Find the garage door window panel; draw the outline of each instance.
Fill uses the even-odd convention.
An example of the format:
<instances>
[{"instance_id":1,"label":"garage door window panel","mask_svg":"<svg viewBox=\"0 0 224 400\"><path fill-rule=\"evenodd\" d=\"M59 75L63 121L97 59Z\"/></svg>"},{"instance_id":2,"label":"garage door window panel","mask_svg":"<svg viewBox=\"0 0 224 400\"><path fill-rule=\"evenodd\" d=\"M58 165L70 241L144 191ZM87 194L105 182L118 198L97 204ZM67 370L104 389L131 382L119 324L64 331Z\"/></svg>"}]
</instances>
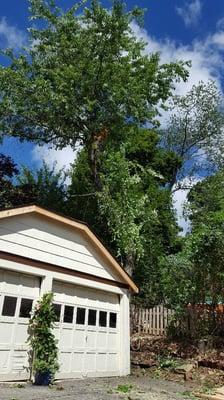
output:
<instances>
[{"instance_id":1,"label":"garage door window panel","mask_svg":"<svg viewBox=\"0 0 224 400\"><path fill-rule=\"evenodd\" d=\"M7 296L5 296L4 299L2 312L2 316L6 316L13 317L15 316L17 301L17 297Z\"/></svg>"},{"instance_id":2,"label":"garage door window panel","mask_svg":"<svg viewBox=\"0 0 224 400\"><path fill-rule=\"evenodd\" d=\"M22 298L21 300L19 316L21 318L30 318L31 310L32 312L33 301L32 299Z\"/></svg>"},{"instance_id":3,"label":"garage door window panel","mask_svg":"<svg viewBox=\"0 0 224 400\"><path fill-rule=\"evenodd\" d=\"M76 324L79 325L83 325L85 324L85 320L86 310L87 309L79 307L77 308L76 319Z\"/></svg>"},{"instance_id":4,"label":"garage door window panel","mask_svg":"<svg viewBox=\"0 0 224 400\"><path fill-rule=\"evenodd\" d=\"M53 306L56 317L56 322L59 322L60 321L61 311L61 304L53 303Z\"/></svg>"},{"instance_id":5,"label":"garage door window panel","mask_svg":"<svg viewBox=\"0 0 224 400\"><path fill-rule=\"evenodd\" d=\"M88 325L91 326L96 326L96 323L97 311L93 309L89 309L88 316Z\"/></svg>"},{"instance_id":6,"label":"garage door window panel","mask_svg":"<svg viewBox=\"0 0 224 400\"><path fill-rule=\"evenodd\" d=\"M66 323L72 324L73 323L74 307L72 306L65 305L64 311L64 315L63 322Z\"/></svg>"},{"instance_id":7,"label":"garage door window panel","mask_svg":"<svg viewBox=\"0 0 224 400\"><path fill-rule=\"evenodd\" d=\"M107 312L103 311L100 311L99 314L99 327L107 327Z\"/></svg>"},{"instance_id":8,"label":"garage door window panel","mask_svg":"<svg viewBox=\"0 0 224 400\"><path fill-rule=\"evenodd\" d=\"M111 311L109 321L109 327L112 328L116 328L117 326L117 315L116 313L112 313Z\"/></svg>"}]
</instances>

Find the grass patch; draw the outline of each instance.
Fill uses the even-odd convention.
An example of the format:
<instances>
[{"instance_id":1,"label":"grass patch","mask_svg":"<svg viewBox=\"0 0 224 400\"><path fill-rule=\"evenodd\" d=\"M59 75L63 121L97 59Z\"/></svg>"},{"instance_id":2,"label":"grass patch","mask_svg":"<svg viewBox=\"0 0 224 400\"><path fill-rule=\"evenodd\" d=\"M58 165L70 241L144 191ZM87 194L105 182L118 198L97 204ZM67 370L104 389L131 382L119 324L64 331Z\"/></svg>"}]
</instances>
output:
<instances>
[{"instance_id":1,"label":"grass patch","mask_svg":"<svg viewBox=\"0 0 224 400\"><path fill-rule=\"evenodd\" d=\"M184 391L186 392L182 392L179 394L186 398L192 400L196 400L199 398L195 397L195 395L190 391Z\"/></svg>"},{"instance_id":2,"label":"grass patch","mask_svg":"<svg viewBox=\"0 0 224 400\"><path fill-rule=\"evenodd\" d=\"M206 385L202 387L201 392L205 394L213 395L215 394L215 390L213 385Z\"/></svg>"},{"instance_id":3,"label":"grass patch","mask_svg":"<svg viewBox=\"0 0 224 400\"><path fill-rule=\"evenodd\" d=\"M17 383L12 386L15 388L21 388L19 389L25 388L25 384L21 383Z\"/></svg>"},{"instance_id":4,"label":"grass patch","mask_svg":"<svg viewBox=\"0 0 224 400\"><path fill-rule=\"evenodd\" d=\"M167 369L174 370L176 368L180 367L183 363L179 360L174 359L174 358L169 357L167 358L160 358L159 361L159 368L163 369Z\"/></svg>"},{"instance_id":5,"label":"grass patch","mask_svg":"<svg viewBox=\"0 0 224 400\"><path fill-rule=\"evenodd\" d=\"M130 392L133 388L133 385L129 384L124 384L122 385L118 385L116 389L116 391L122 393L126 393Z\"/></svg>"}]
</instances>

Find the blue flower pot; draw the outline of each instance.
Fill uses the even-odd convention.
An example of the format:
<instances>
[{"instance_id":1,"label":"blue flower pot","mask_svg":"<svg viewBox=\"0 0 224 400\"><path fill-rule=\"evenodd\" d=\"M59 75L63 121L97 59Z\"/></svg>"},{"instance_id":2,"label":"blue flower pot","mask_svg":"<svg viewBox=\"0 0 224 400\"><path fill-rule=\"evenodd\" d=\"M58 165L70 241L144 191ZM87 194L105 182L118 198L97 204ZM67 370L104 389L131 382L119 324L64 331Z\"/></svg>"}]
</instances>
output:
<instances>
[{"instance_id":1,"label":"blue flower pot","mask_svg":"<svg viewBox=\"0 0 224 400\"><path fill-rule=\"evenodd\" d=\"M52 380L52 376L50 372L48 371L44 372L37 372L35 375L35 380L34 384L36 385L43 386L49 386L51 384Z\"/></svg>"}]
</instances>

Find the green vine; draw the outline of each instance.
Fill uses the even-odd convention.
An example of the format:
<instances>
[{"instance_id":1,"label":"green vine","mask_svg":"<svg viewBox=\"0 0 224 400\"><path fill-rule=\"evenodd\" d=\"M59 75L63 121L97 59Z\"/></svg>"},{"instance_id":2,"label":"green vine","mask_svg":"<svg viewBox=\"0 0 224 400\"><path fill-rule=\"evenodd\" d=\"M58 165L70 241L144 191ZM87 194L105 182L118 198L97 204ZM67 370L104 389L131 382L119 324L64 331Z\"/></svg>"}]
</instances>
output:
<instances>
[{"instance_id":1,"label":"green vine","mask_svg":"<svg viewBox=\"0 0 224 400\"><path fill-rule=\"evenodd\" d=\"M59 368L58 359L58 353L57 340L56 340L53 332L54 324L56 321L56 317L52 303L53 299L53 293L45 293L42 297L37 303L34 309L33 314L29 322L29 333L28 344L30 345L31 351L30 363L31 365L31 374L34 375L37 373L45 373L47 372L51 374L51 379L53 380L55 374Z\"/></svg>"}]
</instances>

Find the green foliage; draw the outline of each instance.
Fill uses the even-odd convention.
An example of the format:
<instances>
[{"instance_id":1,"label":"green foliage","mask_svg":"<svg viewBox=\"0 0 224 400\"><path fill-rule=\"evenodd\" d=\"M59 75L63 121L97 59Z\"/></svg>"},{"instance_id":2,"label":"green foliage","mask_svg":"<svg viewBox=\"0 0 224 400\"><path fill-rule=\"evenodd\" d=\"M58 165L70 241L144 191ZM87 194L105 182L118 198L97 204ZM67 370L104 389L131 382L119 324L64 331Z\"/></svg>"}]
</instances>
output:
<instances>
[{"instance_id":1,"label":"green foliage","mask_svg":"<svg viewBox=\"0 0 224 400\"><path fill-rule=\"evenodd\" d=\"M100 215L98 207L98 201L97 192L94 184L91 179L91 174L90 169L88 163L88 156L86 151L82 150L78 155L76 160L71 169L69 176L71 181L68 186L67 197L68 199L66 207L66 213L89 224L94 231L100 236L98 237L104 238L105 242L109 245L112 237L108 237L109 233L107 227L105 219Z\"/></svg>"},{"instance_id":2,"label":"green foliage","mask_svg":"<svg viewBox=\"0 0 224 400\"><path fill-rule=\"evenodd\" d=\"M163 300L159 263L160 257L166 254L175 253L180 249L181 243L177 236L178 230L172 205L172 198L169 190L165 188L172 176L172 170L180 160L170 151L168 158L166 150L158 148L159 138L153 130L130 128L126 141L117 152L112 145L105 147L101 159L101 179L103 186L101 192L97 192L90 176L90 171L87 161L87 154L83 149L80 153L77 160L73 166L71 174L71 184L68 191L67 213L89 223L94 230L104 241L114 255L118 257L124 266L130 273L134 274L134 278L141 288L141 292L136 301L149 305L154 304ZM160 173L166 170L165 176Z\"/></svg>"},{"instance_id":3,"label":"green foliage","mask_svg":"<svg viewBox=\"0 0 224 400\"><path fill-rule=\"evenodd\" d=\"M149 167L155 171L160 177L160 185L166 185L172 180L174 171L182 167L182 160L176 153L165 148L161 147L161 143L162 137L158 131L150 129L140 128L134 128L129 129L128 137L125 143L126 152L126 156L129 160L137 162L141 166L146 169Z\"/></svg>"},{"instance_id":4,"label":"green foliage","mask_svg":"<svg viewBox=\"0 0 224 400\"><path fill-rule=\"evenodd\" d=\"M116 389L116 391L122 393L126 393L130 392L133 388L133 385L129 384L124 384L122 385L118 385Z\"/></svg>"},{"instance_id":5,"label":"green foliage","mask_svg":"<svg viewBox=\"0 0 224 400\"><path fill-rule=\"evenodd\" d=\"M44 373L46 372L50 372L53 380L55 372L59 369L58 358L58 353L57 342L53 333L54 324L57 319L52 305L53 297L53 293L46 293L37 303L34 310L33 314L29 322L29 333L28 344L30 345L32 353L32 364L31 369L34 374L38 372Z\"/></svg>"},{"instance_id":6,"label":"green foliage","mask_svg":"<svg viewBox=\"0 0 224 400\"><path fill-rule=\"evenodd\" d=\"M16 165L11 158L4 155L5 154L0 154L0 207L1 209L9 207L15 202L16 202L18 197L17 196L18 194L14 187L12 180L19 172L17 167Z\"/></svg>"},{"instance_id":7,"label":"green foliage","mask_svg":"<svg viewBox=\"0 0 224 400\"><path fill-rule=\"evenodd\" d=\"M220 169L220 171L213 175L204 179L203 181L199 182L193 187L189 193L188 198L189 204L187 208L187 212L192 224L193 229L202 224L200 223L209 224L213 222L221 223L224 219L224 192L223 188L224 182L224 171Z\"/></svg>"},{"instance_id":8,"label":"green foliage","mask_svg":"<svg viewBox=\"0 0 224 400\"><path fill-rule=\"evenodd\" d=\"M192 236L192 258L195 266L197 266L197 271L196 280L198 288L198 296L200 300L204 302L209 299L213 305L217 304L219 301L223 301L224 272L223 268L224 262L224 224L223 222L219 224L213 223L210 226L206 225L201 225L200 228L195 231Z\"/></svg>"},{"instance_id":9,"label":"green foliage","mask_svg":"<svg viewBox=\"0 0 224 400\"><path fill-rule=\"evenodd\" d=\"M156 304L159 304L164 301L164 296L163 279L162 275L163 271L163 265L161 265L161 259L171 254L175 255L181 248L182 244L182 240L177 236L179 229L175 220L172 204L172 200L170 192L164 189L159 188L155 181L150 183L147 193L149 200L149 208L155 212L157 216L144 227L144 255L137 263L134 275L135 281L140 285L141 289L140 294L136 297L135 302L142 303L142 305L152 306Z\"/></svg>"},{"instance_id":10,"label":"green foliage","mask_svg":"<svg viewBox=\"0 0 224 400\"><path fill-rule=\"evenodd\" d=\"M124 253L128 254L134 250L136 257L140 257L143 253L143 244L141 240L141 232L143 223L147 222L144 217L146 216L145 209L147 198L141 189L142 189L142 177L134 163L125 159L125 154L121 152L117 152L112 154L109 154L104 166L106 173L102 178L103 184L103 190L98 194L99 198L99 210L107 218L109 230L111 231L114 240L116 241L119 254Z\"/></svg>"},{"instance_id":11,"label":"green foliage","mask_svg":"<svg viewBox=\"0 0 224 400\"><path fill-rule=\"evenodd\" d=\"M224 223L220 224L213 224L209 226L201 224L186 240L183 250L177 254L168 256L162 260L163 282L167 300L172 306L179 307L183 306L189 303L194 304L206 303L207 301L212 304L216 304L220 301L223 301L223 296L224 274L223 268L224 258Z\"/></svg>"},{"instance_id":12,"label":"green foliage","mask_svg":"<svg viewBox=\"0 0 224 400\"><path fill-rule=\"evenodd\" d=\"M185 241L182 251L175 255L171 255L163 258L161 263L162 279L162 283L166 302L177 312L168 332L174 336L185 335L195 338L201 338L216 334L216 335L223 334L222 324L219 320L219 316L215 310L219 303L224 303L224 272L223 268L224 262L224 224L223 223L210 223L208 226L202 223L195 228ZM189 320L191 325L189 330Z\"/></svg>"},{"instance_id":13,"label":"green foliage","mask_svg":"<svg viewBox=\"0 0 224 400\"><path fill-rule=\"evenodd\" d=\"M212 304L216 304L220 301L223 301L224 273L223 269L224 257L224 201L223 182L224 180L223 171L221 170L213 176L207 178L193 187L188 196L189 203L188 210L190 215L192 226L192 233L189 239L191 243L191 257L196 269L195 281L198 287L197 290L199 298L196 300L204 302L208 299Z\"/></svg>"},{"instance_id":14,"label":"green foliage","mask_svg":"<svg viewBox=\"0 0 224 400\"><path fill-rule=\"evenodd\" d=\"M11 158L0 153L0 207L1 209L28 204L36 204L50 208L54 208L55 211L60 211L65 210L66 200L66 186L65 182L67 178L67 174L62 169L57 172L55 169L56 165L51 169L43 162L43 166L35 171L33 171L24 166L20 172L18 168Z\"/></svg>"},{"instance_id":15,"label":"green foliage","mask_svg":"<svg viewBox=\"0 0 224 400\"><path fill-rule=\"evenodd\" d=\"M176 254L172 254L161 258L160 262L161 278L162 287L163 287L164 296L166 303L176 310L177 313L181 312L185 306L193 301L193 297L196 290L195 286L196 282L194 278L194 270L192 265L191 256L191 248L188 242L186 242L182 250Z\"/></svg>"},{"instance_id":16,"label":"green foliage","mask_svg":"<svg viewBox=\"0 0 224 400\"><path fill-rule=\"evenodd\" d=\"M56 169L56 163L52 169L43 161L43 165L35 171L33 171L26 167L23 167L21 172L17 178L17 188L22 194L22 199L23 203L35 203L39 205L51 208L53 207L55 211L61 212L65 206L67 193L66 192L66 185L67 173L61 168L58 172Z\"/></svg>"},{"instance_id":17,"label":"green foliage","mask_svg":"<svg viewBox=\"0 0 224 400\"><path fill-rule=\"evenodd\" d=\"M173 370L181 365L180 360L175 359L171 357L165 357L167 358L161 357L159 360L159 367L162 369L168 369Z\"/></svg>"}]
</instances>

